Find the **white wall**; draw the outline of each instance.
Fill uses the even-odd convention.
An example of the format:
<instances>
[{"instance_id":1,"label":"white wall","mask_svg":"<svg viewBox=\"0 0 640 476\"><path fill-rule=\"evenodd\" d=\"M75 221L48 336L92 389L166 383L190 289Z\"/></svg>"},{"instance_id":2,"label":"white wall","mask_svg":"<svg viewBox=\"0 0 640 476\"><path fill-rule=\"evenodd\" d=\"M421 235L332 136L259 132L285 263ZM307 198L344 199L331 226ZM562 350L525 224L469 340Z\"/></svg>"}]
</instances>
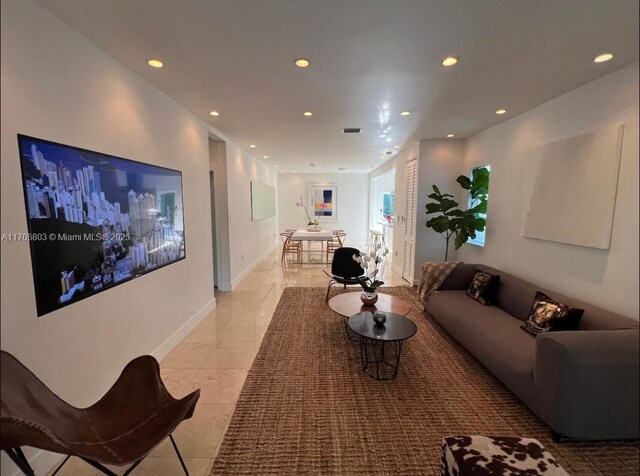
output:
<instances>
[{"instance_id":1,"label":"white wall","mask_svg":"<svg viewBox=\"0 0 640 476\"><path fill-rule=\"evenodd\" d=\"M271 251L279 244L277 221L277 216L266 218L255 222L251 222L251 201L250 182L254 180L278 189L278 175L275 170L233 143L228 141L226 145L227 161L227 183L229 214L229 233L231 276L231 289L235 288L246 275Z\"/></svg>"},{"instance_id":2,"label":"white wall","mask_svg":"<svg viewBox=\"0 0 640 476\"><path fill-rule=\"evenodd\" d=\"M638 220L639 213L638 170L638 64L636 63L564 95L468 139L465 145L463 174L473 166L489 163L491 167L486 244L484 248L466 244L459 252L458 257L461 261L485 263L532 281L540 285L638 319L638 263L639 259ZM521 235L524 214L528 203L526 192L535 172L527 161L530 148L619 124L625 124L622 154L611 245L609 250L600 250L527 238Z\"/></svg>"},{"instance_id":3,"label":"white wall","mask_svg":"<svg viewBox=\"0 0 640 476\"><path fill-rule=\"evenodd\" d=\"M1 233L26 233L27 229L16 134L21 133L149 163L182 170L187 251L186 259L39 318L36 313L29 246L27 242L2 242L1 285L1 348L15 355L63 399L78 407L94 403L114 382L126 363L136 356L153 353L160 358L180 340L180 328L184 334L214 306L209 202L207 125L30 0L7 0L2 2L1 103ZM2 474L10 474L11 464L3 461Z\"/></svg>"},{"instance_id":4,"label":"white wall","mask_svg":"<svg viewBox=\"0 0 640 476\"><path fill-rule=\"evenodd\" d=\"M427 196L433 192L432 186L436 185L442 193L458 194L461 188L456 179L462 167L463 155L463 143L459 140L444 139L446 140L420 140L418 174L418 189L416 233L416 254L414 279L418 280L421 273L421 267L424 262L435 262L444 261L446 248L444 237L432 229L426 227L426 221L435 215L426 215L426 204L432 201ZM456 251L454 245L454 238L452 236L449 245L448 261L456 261ZM462 208L466 208L466 204L460 203Z\"/></svg>"},{"instance_id":5,"label":"white wall","mask_svg":"<svg viewBox=\"0 0 640 476\"><path fill-rule=\"evenodd\" d=\"M307 226L307 220L304 210L295 205L303 197L305 205L309 206L308 199L308 184L337 184L337 221L321 222L321 226L333 229L344 229L347 234L347 245L354 246L366 245L368 239L369 181L369 174L306 174L280 173L278 181L278 228L281 232L286 228L303 228Z\"/></svg>"}]
</instances>

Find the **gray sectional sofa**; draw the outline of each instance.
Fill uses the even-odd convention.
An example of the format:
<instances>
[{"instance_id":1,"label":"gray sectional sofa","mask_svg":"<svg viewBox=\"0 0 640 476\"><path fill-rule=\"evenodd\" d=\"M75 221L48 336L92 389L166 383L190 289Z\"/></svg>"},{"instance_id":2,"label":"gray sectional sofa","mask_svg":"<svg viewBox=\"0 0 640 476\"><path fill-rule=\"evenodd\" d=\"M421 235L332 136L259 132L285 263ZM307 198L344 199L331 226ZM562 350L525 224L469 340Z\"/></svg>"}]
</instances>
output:
<instances>
[{"instance_id":1,"label":"gray sectional sofa","mask_svg":"<svg viewBox=\"0 0 640 476\"><path fill-rule=\"evenodd\" d=\"M590 439L631 439L639 437L639 333L637 321L559 294L487 266L462 263L447 277L438 290L428 297L425 308L440 324L533 411L551 427L556 437L562 436ZM579 330L550 332L534 336L523 331L520 327L527 317L537 290L567 305L585 310ZM501 276L495 305L485 306L467 296L466 292L477 268Z\"/></svg>"}]
</instances>

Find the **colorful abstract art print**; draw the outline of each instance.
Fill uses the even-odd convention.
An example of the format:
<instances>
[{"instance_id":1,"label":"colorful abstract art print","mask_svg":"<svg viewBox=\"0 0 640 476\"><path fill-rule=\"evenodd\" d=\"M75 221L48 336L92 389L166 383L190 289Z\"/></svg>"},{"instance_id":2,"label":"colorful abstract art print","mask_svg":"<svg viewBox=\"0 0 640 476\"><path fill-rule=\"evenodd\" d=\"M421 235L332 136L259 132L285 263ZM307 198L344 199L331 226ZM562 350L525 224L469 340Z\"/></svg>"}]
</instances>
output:
<instances>
[{"instance_id":1,"label":"colorful abstract art print","mask_svg":"<svg viewBox=\"0 0 640 476\"><path fill-rule=\"evenodd\" d=\"M309 184L309 201L312 217L320 221L337 221L337 185Z\"/></svg>"}]
</instances>

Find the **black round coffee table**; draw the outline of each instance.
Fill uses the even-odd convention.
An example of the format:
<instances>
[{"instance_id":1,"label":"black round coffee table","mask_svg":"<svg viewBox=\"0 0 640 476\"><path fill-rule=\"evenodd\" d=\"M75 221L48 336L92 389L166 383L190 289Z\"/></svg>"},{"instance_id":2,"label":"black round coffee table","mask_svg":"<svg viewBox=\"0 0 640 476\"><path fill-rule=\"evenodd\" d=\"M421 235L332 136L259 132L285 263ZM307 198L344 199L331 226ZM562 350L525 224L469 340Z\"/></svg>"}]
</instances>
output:
<instances>
[{"instance_id":1,"label":"black round coffee table","mask_svg":"<svg viewBox=\"0 0 640 476\"><path fill-rule=\"evenodd\" d=\"M376 324L373 319L374 312L361 312L351 316L347 322L348 327L360 337L360 354L363 371L373 378L380 380L392 379L396 378L399 365L402 348L404 341L414 336L418 330L415 323L406 317L390 312L382 312L386 317L384 324ZM370 364L375 364L375 373L369 372Z\"/></svg>"}]
</instances>

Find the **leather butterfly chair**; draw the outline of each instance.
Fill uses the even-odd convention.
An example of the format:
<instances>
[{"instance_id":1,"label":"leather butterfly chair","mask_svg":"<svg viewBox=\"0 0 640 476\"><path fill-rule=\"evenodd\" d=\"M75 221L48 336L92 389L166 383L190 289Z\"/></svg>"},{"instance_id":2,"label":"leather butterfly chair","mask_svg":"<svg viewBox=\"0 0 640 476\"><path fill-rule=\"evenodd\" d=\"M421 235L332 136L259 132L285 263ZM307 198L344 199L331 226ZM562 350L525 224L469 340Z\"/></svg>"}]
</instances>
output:
<instances>
[{"instance_id":1,"label":"leather butterfly chair","mask_svg":"<svg viewBox=\"0 0 640 476\"><path fill-rule=\"evenodd\" d=\"M105 474L116 475L103 465L131 465L124 474L128 474L160 443L168 436L178 456L184 472L189 474L171 434L182 421L191 417L200 394L199 389L179 400L174 399L167 391L160 377L159 365L156 359L147 355L136 358L129 363L109 391L95 404L87 408L76 408L63 401L11 354L1 351L0 410L0 447L26 475L35 475L20 447L30 446L49 451L69 455L53 474L57 473L72 455L79 457Z\"/></svg>"},{"instance_id":2,"label":"leather butterfly chair","mask_svg":"<svg viewBox=\"0 0 640 476\"><path fill-rule=\"evenodd\" d=\"M360 250L350 247L342 247L335 250L331 266L331 275L323 270L331 279L328 286L325 302L328 302L331 287L336 284L342 284L346 290L346 285L359 285L358 277L364 277L365 274L359 263L353 259L353 255L360 256Z\"/></svg>"}]
</instances>

